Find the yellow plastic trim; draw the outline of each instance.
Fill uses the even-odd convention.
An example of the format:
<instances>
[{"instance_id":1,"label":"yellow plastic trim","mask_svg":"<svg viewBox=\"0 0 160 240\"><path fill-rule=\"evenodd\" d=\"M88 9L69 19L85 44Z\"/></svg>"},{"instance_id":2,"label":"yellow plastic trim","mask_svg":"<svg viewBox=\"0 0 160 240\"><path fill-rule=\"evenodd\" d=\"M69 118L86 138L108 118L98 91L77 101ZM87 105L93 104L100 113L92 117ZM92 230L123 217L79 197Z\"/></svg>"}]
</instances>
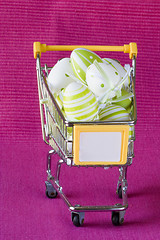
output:
<instances>
[{"instance_id":1,"label":"yellow plastic trim","mask_svg":"<svg viewBox=\"0 0 160 240\"><path fill-rule=\"evenodd\" d=\"M48 51L71 51L77 48L84 48L88 49L92 51L118 51L126 53L129 53L130 60L131 58L132 60L133 56L137 57L137 44L135 43L131 43L128 45L125 44L124 46L106 46L82 45L51 45L42 44L39 42L34 42L33 46L34 58L36 59L38 53L41 58L41 53L44 53Z\"/></svg>"},{"instance_id":2,"label":"yellow plastic trim","mask_svg":"<svg viewBox=\"0 0 160 240\"><path fill-rule=\"evenodd\" d=\"M124 165L127 161L128 142L129 134L129 126L127 125L76 125L74 126L73 137L73 153L74 157L73 160L76 166L77 165ZM106 162L98 161L97 159L97 162L93 161L94 162L88 161L90 162L85 161L81 162L79 159L80 141L80 133L82 133L83 132L120 132L122 133L121 148L121 152L120 161L118 162Z\"/></svg>"}]
</instances>

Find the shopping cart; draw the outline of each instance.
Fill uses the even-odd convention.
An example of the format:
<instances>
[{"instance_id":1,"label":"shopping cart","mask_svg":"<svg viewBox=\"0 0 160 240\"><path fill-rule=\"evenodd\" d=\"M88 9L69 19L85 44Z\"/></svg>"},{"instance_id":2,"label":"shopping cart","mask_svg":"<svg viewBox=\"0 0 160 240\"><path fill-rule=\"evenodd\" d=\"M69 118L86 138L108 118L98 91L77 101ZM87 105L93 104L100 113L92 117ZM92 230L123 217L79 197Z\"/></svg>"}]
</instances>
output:
<instances>
[{"instance_id":1,"label":"shopping cart","mask_svg":"<svg viewBox=\"0 0 160 240\"><path fill-rule=\"evenodd\" d=\"M125 211L128 207L127 194L127 167L132 164L132 160L134 156L134 152L135 130L130 138L128 138L130 127L134 128L137 118L136 108L135 85L136 60L137 54L137 47L136 43L130 43L129 45L119 46L49 46L36 41L34 44L34 57L36 60L36 66L37 74L40 109L42 132L44 142L50 145L52 149L48 152L47 159L47 173L48 177L46 183L46 195L50 198L55 198L58 193L67 205L71 213L71 218L74 225L79 226L83 224L85 212L94 211L108 211L112 212L112 223L115 225L123 224ZM105 121L83 122L71 122L66 120L63 113L49 89L47 82L47 78L51 68L45 64L42 68L40 63L41 53L48 51L71 51L78 47L82 47L94 51L121 51L125 53L129 53L129 56L132 61L132 65L130 69L130 90L134 96L132 99L132 110L130 116L131 120L125 121ZM64 163L70 167L73 166L78 167L82 166L89 167L102 167L105 169L111 167L119 167L119 176L116 193L118 194L119 198L122 198L122 204L117 204L110 206L85 206L77 205L73 206L65 195L59 182L61 165ZM57 168L54 176L51 170L51 158L52 154L59 154L60 159L57 164ZM92 148L98 144L102 150L98 152L98 158ZM115 144L108 144L111 142Z\"/></svg>"}]
</instances>

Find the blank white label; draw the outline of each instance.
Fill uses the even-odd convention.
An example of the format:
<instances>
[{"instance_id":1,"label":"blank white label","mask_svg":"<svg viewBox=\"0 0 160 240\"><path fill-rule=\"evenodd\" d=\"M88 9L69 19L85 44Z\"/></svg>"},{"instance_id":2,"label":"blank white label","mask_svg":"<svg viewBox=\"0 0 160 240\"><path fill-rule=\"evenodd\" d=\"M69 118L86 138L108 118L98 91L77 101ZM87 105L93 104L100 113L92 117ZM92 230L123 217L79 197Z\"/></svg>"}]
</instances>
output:
<instances>
[{"instance_id":1,"label":"blank white label","mask_svg":"<svg viewBox=\"0 0 160 240\"><path fill-rule=\"evenodd\" d=\"M79 157L79 161L82 162L96 162L100 161L105 162L118 162L122 159L120 159L121 155L121 141L122 139L121 132L81 132L80 135L80 140Z\"/></svg>"}]
</instances>

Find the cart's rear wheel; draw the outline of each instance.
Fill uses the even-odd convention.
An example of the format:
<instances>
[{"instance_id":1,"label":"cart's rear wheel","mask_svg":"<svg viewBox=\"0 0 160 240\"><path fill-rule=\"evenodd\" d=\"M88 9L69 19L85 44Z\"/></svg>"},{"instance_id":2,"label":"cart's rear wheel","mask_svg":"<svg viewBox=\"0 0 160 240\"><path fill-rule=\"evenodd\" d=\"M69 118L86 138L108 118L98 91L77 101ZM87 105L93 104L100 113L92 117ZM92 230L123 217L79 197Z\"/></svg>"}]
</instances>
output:
<instances>
[{"instance_id":1,"label":"cart's rear wheel","mask_svg":"<svg viewBox=\"0 0 160 240\"><path fill-rule=\"evenodd\" d=\"M111 220L112 218L112 223L114 226L118 226L123 224L124 220L124 218L120 218L120 212L117 212L113 211L112 213L112 217Z\"/></svg>"},{"instance_id":2,"label":"cart's rear wheel","mask_svg":"<svg viewBox=\"0 0 160 240\"><path fill-rule=\"evenodd\" d=\"M53 186L49 181L47 181L45 182L46 188L46 195L48 198L52 198L52 199L57 197L58 193L57 192Z\"/></svg>"},{"instance_id":3,"label":"cart's rear wheel","mask_svg":"<svg viewBox=\"0 0 160 240\"><path fill-rule=\"evenodd\" d=\"M50 192L46 190L46 196L49 198L56 198L58 194L55 190L55 192Z\"/></svg>"}]
</instances>

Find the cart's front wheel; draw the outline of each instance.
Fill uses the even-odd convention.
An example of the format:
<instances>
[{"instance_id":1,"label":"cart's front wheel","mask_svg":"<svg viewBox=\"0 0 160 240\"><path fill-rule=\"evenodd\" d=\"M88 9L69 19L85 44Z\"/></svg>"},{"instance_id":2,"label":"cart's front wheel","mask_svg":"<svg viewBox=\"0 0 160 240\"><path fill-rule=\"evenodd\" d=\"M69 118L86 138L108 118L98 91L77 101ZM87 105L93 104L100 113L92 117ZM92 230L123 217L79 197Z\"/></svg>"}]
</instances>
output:
<instances>
[{"instance_id":1,"label":"cart's front wheel","mask_svg":"<svg viewBox=\"0 0 160 240\"><path fill-rule=\"evenodd\" d=\"M80 216L76 215L74 216L72 221L75 226L79 227L81 225L79 219L79 217Z\"/></svg>"},{"instance_id":2,"label":"cart's front wheel","mask_svg":"<svg viewBox=\"0 0 160 240\"><path fill-rule=\"evenodd\" d=\"M84 213L73 213L72 211L72 221L75 226L79 227L83 224L84 220Z\"/></svg>"},{"instance_id":3,"label":"cart's front wheel","mask_svg":"<svg viewBox=\"0 0 160 240\"><path fill-rule=\"evenodd\" d=\"M120 218L120 212L117 212L113 211L112 214L112 224L116 226L118 226L122 224L123 224L124 220L124 218Z\"/></svg>"}]
</instances>

